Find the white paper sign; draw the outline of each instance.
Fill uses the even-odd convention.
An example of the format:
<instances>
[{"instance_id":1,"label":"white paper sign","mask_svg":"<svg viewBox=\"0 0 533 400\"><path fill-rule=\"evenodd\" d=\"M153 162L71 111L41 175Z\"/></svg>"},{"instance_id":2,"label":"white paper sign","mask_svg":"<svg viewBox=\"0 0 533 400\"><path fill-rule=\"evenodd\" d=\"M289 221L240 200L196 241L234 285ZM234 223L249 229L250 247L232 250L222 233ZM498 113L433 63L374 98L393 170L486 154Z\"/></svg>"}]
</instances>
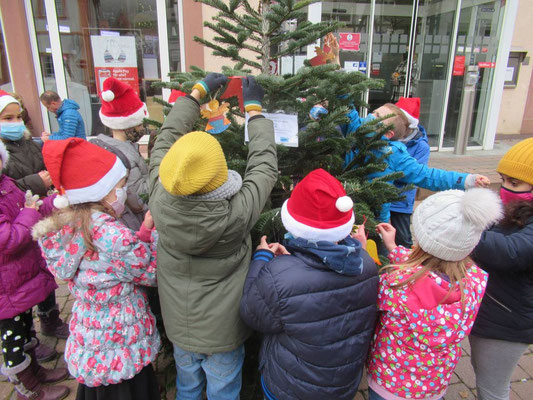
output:
<instances>
[{"instance_id":1,"label":"white paper sign","mask_svg":"<svg viewBox=\"0 0 533 400\"><path fill-rule=\"evenodd\" d=\"M514 71L514 67L507 67L506 70L505 77L505 81L512 81L513 79Z\"/></svg>"},{"instance_id":2,"label":"white paper sign","mask_svg":"<svg viewBox=\"0 0 533 400\"><path fill-rule=\"evenodd\" d=\"M293 114L275 113L262 113L262 115L269 120L273 121L276 145L277 144L283 145L289 147L298 147L298 124L297 115ZM245 141L249 142L248 129L248 123L249 115L246 113L245 136Z\"/></svg>"},{"instance_id":3,"label":"white paper sign","mask_svg":"<svg viewBox=\"0 0 533 400\"><path fill-rule=\"evenodd\" d=\"M357 61L345 61L344 64L344 69L346 72L359 71L359 62Z\"/></svg>"}]
</instances>

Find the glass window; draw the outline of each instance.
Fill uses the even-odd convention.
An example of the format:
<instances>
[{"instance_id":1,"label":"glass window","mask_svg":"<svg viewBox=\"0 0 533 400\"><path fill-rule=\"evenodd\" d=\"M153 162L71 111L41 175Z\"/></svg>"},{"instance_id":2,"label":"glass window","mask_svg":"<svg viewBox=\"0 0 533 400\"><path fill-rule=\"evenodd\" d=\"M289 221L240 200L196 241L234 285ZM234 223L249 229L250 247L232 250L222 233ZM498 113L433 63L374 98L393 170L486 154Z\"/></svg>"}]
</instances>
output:
<instances>
[{"instance_id":1,"label":"glass window","mask_svg":"<svg viewBox=\"0 0 533 400\"><path fill-rule=\"evenodd\" d=\"M99 118L100 101L98 96L101 91L103 82L108 76L113 76L130 84L147 105L151 119L163 120L162 106L153 99L161 96L161 89L152 89L152 82L161 80L161 73L156 0L124 0L110 1L88 0L84 1L70 0L55 0L68 95L73 100L80 104L80 111L85 120L87 135L96 135L106 131ZM47 30L43 0L33 0L35 21L46 89L55 90L55 80L51 57L50 42ZM173 21L169 26L171 70L179 70L179 32L177 22L177 0L167 0L167 14Z\"/></svg>"},{"instance_id":2,"label":"glass window","mask_svg":"<svg viewBox=\"0 0 533 400\"><path fill-rule=\"evenodd\" d=\"M418 9L417 30L421 33L416 36L414 61L420 68L416 86L413 91L414 97L421 97L420 123L426 128L430 146L435 147L439 145L439 138L443 115L449 56L453 32L453 24L455 16L455 10L449 7L449 2L444 0L438 1L422 0Z\"/></svg>"},{"instance_id":3,"label":"glass window","mask_svg":"<svg viewBox=\"0 0 533 400\"><path fill-rule=\"evenodd\" d=\"M455 55L455 64L463 64L462 68L454 68L451 84L443 144L444 148L454 146L460 127L459 121L464 120L468 122L464 125L468 139L468 145L482 145L487 115L494 76L496 58L503 15L502 1L481 1L473 5L464 2L461 10ZM464 88L470 83L468 77L470 68L472 70L470 75L477 75L478 79L474 84L474 96L473 101L465 101L464 96L469 92Z\"/></svg>"},{"instance_id":4,"label":"glass window","mask_svg":"<svg viewBox=\"0 0 533 400\"><path fill-rule=\"evenodd\" d=\"M168 41L169 51L170 71L175 71L180 72L181 70L180 44L179 33L179 23L178 0L166 0L167 19Z\"/></svg>"},{"instance_id":5,"label":"glass window","mask_svg":"<svg viewBox=\"0 0 533 400\"><path fill-rule=\"evenodd\" d=\"M4 40L3 32L3 28L0 20L0 89L10 92L12 91L11 79L10 74L6 48Z\"/></svg>"}]
</instances>

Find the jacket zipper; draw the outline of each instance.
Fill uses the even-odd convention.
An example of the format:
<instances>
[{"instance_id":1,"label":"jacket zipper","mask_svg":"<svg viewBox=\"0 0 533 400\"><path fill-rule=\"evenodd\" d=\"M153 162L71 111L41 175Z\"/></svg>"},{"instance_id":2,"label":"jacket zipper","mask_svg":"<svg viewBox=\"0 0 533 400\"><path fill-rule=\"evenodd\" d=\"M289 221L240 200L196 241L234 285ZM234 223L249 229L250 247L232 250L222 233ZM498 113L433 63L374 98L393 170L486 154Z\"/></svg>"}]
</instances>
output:
<instances>
[{"instance_id":1,"label":"jacket zipper","mask_svg":"<svg viewBox=\"0 0 533 400\"><path fill-rule=\"evenodd\" d=\"M485 293L485 295L492 299L492 300L498 304L503 308L509 312L511 313L514 312L502 303L496 299L488 293Z\"/></svg>"}]
</instances>

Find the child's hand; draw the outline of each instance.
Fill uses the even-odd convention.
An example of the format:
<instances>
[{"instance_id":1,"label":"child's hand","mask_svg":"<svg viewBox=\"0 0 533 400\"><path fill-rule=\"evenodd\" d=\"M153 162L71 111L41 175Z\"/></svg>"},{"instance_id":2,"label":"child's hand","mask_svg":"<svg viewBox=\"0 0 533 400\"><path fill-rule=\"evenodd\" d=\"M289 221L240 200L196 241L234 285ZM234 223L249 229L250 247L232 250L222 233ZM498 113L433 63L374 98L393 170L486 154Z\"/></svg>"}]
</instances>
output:
<instances>
[{"instance_id":1,"label":"child's hand","mask_svg":"<svg viewBox=\"0 0 533 400\"><path fill-rule=\"evenodd\" d=\"M360 224L362 225L358 225L356 231L352 231L350 235L351 237L352 238L360 242L362 246L363 249L366 249L367 242L367 238L365 232L365 228L364 224Z\"/></svg>"},{"instance_id":2,"label":"child's hand","mask_svg":"<svg viewBox=\"0 0 533 400\"><path fill-rule=\"evenodd\" d=\"M389 252L395 249L397 246L395 242L395 236L396 230L391 224L387 223L381 223L376 226L376 230L382 239L384 244Z\"/></svg>"},{"instance_id":3,"label":"child's hand","mask_svg":"<svg viewBox=\"0 0 533 400\"><path fill-rule=\"evenodd\" d=\"M44 203L40 200L38 195L33 195L31 191L27 190L25 194L25 207L27 208L31 208L37 210L38 210L40 206Z\"/></svg>"},{"instance_id":4,"label":"child's hand","mask_svg":"<svg viewBox=\"0 0 533 400\"><path fill-rule=\"evenodd\" d=\"M485 176L481 175L476 175L475 182L475 186L478 187L487 187L489 186L491 182L489 178Z\"/></svg>"},{"instance_id":5,"label":"child's hand","mask_svg":"<svg viewBox=\"0 0 533 400\"><path fill-rule=\"evenodd\" d=\"M290 254L286 249L284 246L279 243L275 242L277 243L273 243L269 244L269 250L273 252L275 256L284 255L290 255Z\"/></svg>"},{"instance_id":6,"label":"child's hand","mask_svg":"<svg viewBox=\"0 0 533 400\"><path fill-rule=\"evenodd\" d=\"M52 181L49 173L47 170L43 170L38 173L39 177L42 179L43 183L47 189L51 186L52 186Z\"/></svg>"},{"instance_id":7,"label":"child's hand","mask_svg":"<svg viewBox=\"0 0 533 400\"><path fill-rule=\"evenodd\" d=\"M150 230L154 228L154 221L150 211L148 210L145 215L143 222L143 223L146 228Z\"/></svg>"},{"instance_id":8,"label":"child's hand","mask_svg":"<svg viewBox=\"0 0 533 400\"><path fill-rule=\"evenodd\" d=\"M48 141L51 134L47 132L44 132L43 130L41 137L41 141L42 139L43 143L47 141L47 139Z\"/></svg>"},{"instance_id":9,"label":"child's hand","mask_svg":"<svg viewBox=\"0 0 533 400\"><path fill-rule=\"evenodd\" d=\"M264 96L264 91L262 87L258 84L253 76L248 76L242 79L243 96L245 111L249 113L253 111L260 113L262 111L262 107L261 102Z\"/></svg>"},{"instance_id":10,"label":"child's hand","mask_svg":"<svg viewBox=\"0 0 533 400\"><path fill-rule=\"evenodd\" d=\"M228 79L224 74L216 73L210 73L202 80L197 82L193 87L193 92L192 90L191 95L198 100L206 96L206 94L211 93L217 90L224 85L225 85Z\"/></svg>"}]
</instances>

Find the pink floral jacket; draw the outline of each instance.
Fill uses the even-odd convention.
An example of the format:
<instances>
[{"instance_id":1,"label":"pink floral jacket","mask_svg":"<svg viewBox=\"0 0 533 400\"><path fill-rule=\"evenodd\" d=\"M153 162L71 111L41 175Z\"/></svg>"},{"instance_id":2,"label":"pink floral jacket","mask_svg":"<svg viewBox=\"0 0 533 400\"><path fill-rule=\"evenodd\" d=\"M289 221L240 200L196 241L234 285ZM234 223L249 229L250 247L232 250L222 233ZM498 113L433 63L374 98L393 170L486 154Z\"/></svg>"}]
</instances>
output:
<instances>
[{"instance_id":1,"label":"pink floral jacket","mask_svg":"<svg viewBox=\"0 0 533 400\"><path fill-rule=\"evenodd\" d=\"M154 230L151 244L143 242L134 232L108 214L94 211L92 233L97 252L88 251L80 234L74 232L70 225L52 226L51 220L45 220L34 228L34 236L40 237L39 242L50 270L55 276L68 282L68 287L75 298L70 323L70 335L66 343L65 357L70 372L79 382L91 387L113 384L132 378L156 358L160 345L160 338L155 325L155 319L149 308L146 296L142 286L156 286L155 242L157 238Z\"/></svg>"},{"instance_id":2,"label":"pink floral jacket","mask_svg":"<svg viewBox=\"0 0 533 400\"><path fill-rule=\"evenodd\" d=\"M369 383L371 387L376 385L397 397L409 399L434 398L444 393L461 354L460 342L468 335L472 327L485 291L488 274L472 263L467 272L468 276L464 279L465 301L461 303L461 295L458 289L448 295L449 284L446 279L432 272L414 283L406 286L392 287L400 282L404 281L421 267L415 268L412 272L398 275L389 273L381 275L378 302L380 316L369 355L368 370ZM388 255L393 264L404 263L407 259L409 251L403 247L397 247Z\"/></svg>"}]
</instances>

